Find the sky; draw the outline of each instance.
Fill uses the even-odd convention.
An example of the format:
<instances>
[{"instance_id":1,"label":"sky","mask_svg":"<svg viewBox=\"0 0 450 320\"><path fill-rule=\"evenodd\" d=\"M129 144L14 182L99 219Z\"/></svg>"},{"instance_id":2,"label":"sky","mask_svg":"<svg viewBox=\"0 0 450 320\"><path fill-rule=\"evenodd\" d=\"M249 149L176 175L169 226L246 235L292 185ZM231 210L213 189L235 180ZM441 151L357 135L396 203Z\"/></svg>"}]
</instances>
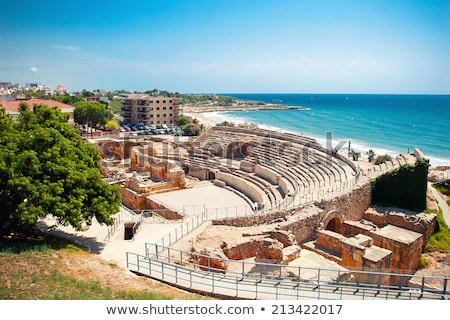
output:
<instances>
[{"instance_id":1,"label":"sky","mask_svg":"<svg viewBox=\"0 0 450 320\"><path fill-rule=\"evenodd\" d=\"M181 93L351 93L450 94L450 0L361 0L357 1L293 0L231 0L227 1L199 0L76 1L33 0L13 1L0 0L0 81L17 83L38 82L54 87L62 83L71 92L92 89L143 91L156 88Z\"/></svg>"}]
</instances>

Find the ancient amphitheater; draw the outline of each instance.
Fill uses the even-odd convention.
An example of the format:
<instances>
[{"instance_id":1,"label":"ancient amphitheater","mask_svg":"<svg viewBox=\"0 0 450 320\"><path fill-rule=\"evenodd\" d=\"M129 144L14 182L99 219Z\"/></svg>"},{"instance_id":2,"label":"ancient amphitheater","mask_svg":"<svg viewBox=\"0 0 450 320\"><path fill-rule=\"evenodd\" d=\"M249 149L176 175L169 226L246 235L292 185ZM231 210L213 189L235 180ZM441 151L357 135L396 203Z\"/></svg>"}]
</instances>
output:
<instances>
[{"instance_id":1,"label":"ancient amphitheater","mask_svg":"<svg viewBox=\"0 0 450 320\"><path fill-rule=\"evenodd\" d=\"M158 136L96 139L91 142L99 148L104 159L105 174L111 183L121 183L123 202L131 218L120 217L116 226L110 228L104 241L123 236L122 241L132 241L143 224L166 225L172 223L177 226L156 241L145 243L145 249L125 252L127 269L190 290L227 298L258 299L317 299L391 299L442 298L448 295L447 287L448 277L436 279L439 286L430 286L424 277L418 278L411 275L417 270L423 246L433 231L436 221L435 215L375 207L371 205L371 190L370 179L406 164L413 164L421 154L417 149L413 154L399 155L389 162L376 166L365 161L353 161L339 150L325 149L309 137L264 130L252 125L236 127L211 127L197 139L163 138ZM205 185L211 190L193 203L177 205L186 190L198 190ZM237 204L230 200L217 207L201 203L214 203L213 190L221 190L224 199L240 199ZM119 236L113 235L119 229Z\"/></svg>"}]
</instances>

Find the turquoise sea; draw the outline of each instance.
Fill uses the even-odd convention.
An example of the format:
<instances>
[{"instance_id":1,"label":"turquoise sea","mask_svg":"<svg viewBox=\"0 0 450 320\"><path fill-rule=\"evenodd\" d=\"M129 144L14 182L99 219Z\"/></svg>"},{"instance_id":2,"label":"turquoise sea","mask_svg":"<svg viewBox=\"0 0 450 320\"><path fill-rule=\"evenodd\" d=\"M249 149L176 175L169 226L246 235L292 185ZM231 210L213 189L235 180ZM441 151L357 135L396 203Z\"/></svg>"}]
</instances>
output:
<instances>
[{"instance_id":1,"label":"turquoise sea","mask_svg":"<svg viewBox=\"0 0 450 320\"><path fill-rule=\"evenodd\" d=\"M231 96L245 100L261 101L272 104L280 104L296 107L304 107L304 109L251 111L236 111L207 113L203 115L217 121L230 121L236 123L256 123L262 128L295 133L312 137L326 147L326 134L331 132L333 148L340 142L345 141L344 149L347 150L349 143L351 148L364 154L367 150L372 149L378 154L386 154L396 155L408 152L416 148L420 149L430 161L431 166L450 165L450 95L392 95L370 94L238 94L228 93L223 95Z\"/></svg>"}]
</instances>

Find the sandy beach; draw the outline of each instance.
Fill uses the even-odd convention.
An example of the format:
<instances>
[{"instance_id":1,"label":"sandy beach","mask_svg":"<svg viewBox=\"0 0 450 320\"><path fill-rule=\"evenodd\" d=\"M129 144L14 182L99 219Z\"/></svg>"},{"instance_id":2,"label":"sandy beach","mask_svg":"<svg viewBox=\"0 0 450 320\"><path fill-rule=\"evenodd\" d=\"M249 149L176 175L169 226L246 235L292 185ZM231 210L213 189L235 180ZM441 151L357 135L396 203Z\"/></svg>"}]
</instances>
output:
<instances>
[{"instance_id":1,"label":"sandy beach","mask_svg":"<svg viewBox=\"0 0 450 320\"><path fill-rule=\"evenodd\" d=\"M204 125L205 129L212 127L215 127L213 126L217 125L217 121L214 120L205 116L206 112L183 112L183 113L184 116L188 116L194 119L197 119L200 123Z\"/></svg>"}]
</instances>

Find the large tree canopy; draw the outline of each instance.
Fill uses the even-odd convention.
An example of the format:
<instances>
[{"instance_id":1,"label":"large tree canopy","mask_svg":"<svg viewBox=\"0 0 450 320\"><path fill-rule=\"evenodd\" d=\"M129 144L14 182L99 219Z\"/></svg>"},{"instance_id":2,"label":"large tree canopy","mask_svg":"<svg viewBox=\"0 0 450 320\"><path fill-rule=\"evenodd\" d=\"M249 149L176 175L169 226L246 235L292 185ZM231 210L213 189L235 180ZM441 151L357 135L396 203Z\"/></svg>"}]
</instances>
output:
<instances>
[{"instance_id":1,"label":"large tree canopy","mask_svg":"<svg viewBox=\"0 0 450 320\"><path fill-rule=\"evenodd\" d=\"M108 120L112 119L112 112L102 103L94 101L90 102L86 101L81 101L75 104L74 115L74 121L79 124L88 124L90 127L94 127L98 125L105 125L108 121Z\"/></svg>"},{"instance_id":2,"label":"large tree canopy","mask_svg":"<svg viewBox=\"0 0 450 320\"><path fill-rule=\"evenodd\" d=\"M71 225L79 231L85 221L88 225L94 217L98 222L109 225L113 223L112 215L118 212L121 202L120 189L116 186L111 186L103 181L101 175L101 159L96 148L80 138L79 133L68 124L68 116L55 107L51 108L45 105L35 105L31 111L26 104L21 104L17 122L11 119L0 105L0 233L21 232L31 231L37 224L39 219L51 214L63 225Z\"/></svg>"}]
</instances>

